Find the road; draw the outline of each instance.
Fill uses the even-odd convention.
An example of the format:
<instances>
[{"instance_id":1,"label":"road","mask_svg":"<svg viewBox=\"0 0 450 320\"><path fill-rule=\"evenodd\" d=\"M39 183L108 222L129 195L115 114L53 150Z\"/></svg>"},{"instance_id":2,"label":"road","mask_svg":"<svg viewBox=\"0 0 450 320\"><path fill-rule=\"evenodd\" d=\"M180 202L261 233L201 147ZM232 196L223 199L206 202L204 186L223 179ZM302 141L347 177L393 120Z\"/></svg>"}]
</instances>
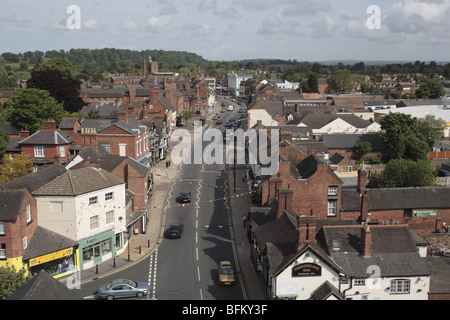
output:
<instances>
[{"instance_id":1,"label":"road","mask_svg":"<svg viewBox=\"0 0 450 320\"><path fill-rule=\"evenodd\" d=\"M180 239L164 239L154 254L129 268L116 273L100 280L87 283L82 285L81 292L85 298L93 298L92 293L98 290L99 285L118 278L126 278L149 283L150 291L148 297L141 299L174 300L244 300L246 295L241 275L237 273L235 286L229 287L221 287L218 282L217 264L222 260L230 260L237 271L237 258L232 235L233 231L230 221L230 189L226 164L216 164L208 165L204 164L184 164L180 166L177 178L173 180L169 187L166 198L165 219L166 228L173 223L184 223L184 232ZM182 191L191 191L191 203L187 204L180 203L179 196ZM223 113L221 118L225 124L227 118L237 117L237 108L232 112ZM210 127L223 127L214 124Z\"/></svg>"}]
</instances>

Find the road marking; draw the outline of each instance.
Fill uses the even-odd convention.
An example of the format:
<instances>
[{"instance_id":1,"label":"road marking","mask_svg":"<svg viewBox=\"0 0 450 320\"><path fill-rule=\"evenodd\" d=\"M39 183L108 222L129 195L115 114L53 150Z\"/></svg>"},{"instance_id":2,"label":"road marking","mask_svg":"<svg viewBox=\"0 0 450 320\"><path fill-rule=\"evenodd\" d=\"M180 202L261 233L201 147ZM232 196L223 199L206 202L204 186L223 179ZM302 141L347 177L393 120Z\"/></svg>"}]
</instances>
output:
<instances>
[{"instance_id":1,"label":"road marking","mask_svg":"<svg viewBox=\"0 0 450 320\"><path fill-rule=\"evenodd\" d=\"M156 300L156 283L157 267L157 263L158 249L156 249L154 253L150 256L149 273L148 280L149 292L147 296L148 301L150 299Z\"/></svg>"},{"instance_id":2,"label":"road marking","mask_svg":"<svg viewBox=\"0 0 450 320\"><path fill-rule=\"evenodd\" d=\"M201 281L200 274L200 270L199 266L197 266L198 280L200 283Z\"/></svg>"},{"instance_id":3,"label":"road marking","mask_svg":"<svg viewBox=\"0 0 450 320\"><path fill-rule=\"evenodd\" d=\"M196 249L196 260L198 261L199 260L198 249L197 247Z\"/></svg>"}]
</instances>

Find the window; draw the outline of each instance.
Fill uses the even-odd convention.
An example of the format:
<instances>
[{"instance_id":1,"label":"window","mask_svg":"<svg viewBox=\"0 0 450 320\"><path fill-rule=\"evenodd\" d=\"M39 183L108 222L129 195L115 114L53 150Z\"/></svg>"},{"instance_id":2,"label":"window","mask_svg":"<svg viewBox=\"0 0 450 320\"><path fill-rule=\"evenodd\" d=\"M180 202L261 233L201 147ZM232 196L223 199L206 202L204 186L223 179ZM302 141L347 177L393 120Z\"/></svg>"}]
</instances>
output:
<instances>
[{"instance_id":1,"label":"window","mask_svg":"<svg viewBox=\"0 0 450 320\"><path fill-rule=\"evenodd\" d=\"M106 224L110 224L114 223L114 211L110 211L106 212Z\"/></svg>"},{"instance_id":2,"label":"window","mask_svg":"<svg viewBox=\"0 0 450 320\"><path fill-rule=\"evenodd\" d=\"M108 192L110 193L106 193L105 196L105 201L108 201L113 199L113 192Z\"/></svg>"},{"instance_id":3,"label":"window","mask_svg":"<svg viewBox=\"0 0 450 320\"><path fill-rule=\"evenodd\" d=\"M98 197L97 196L89 198L89 205L97 204L98 202Z\"/></svg>"},{"instance_id":4,"label":"window","mask_svg":"<svg viewBox=\"0 0 450 320\"><path fill-rule=\"evenodd\" d=\"M338 193L338 187L336 186L329 186L328 191L328 195L331 196L336 196Z\"/></svg>"},{"instance_id":5,"label":"window","mask_svg":"<svg viewBox=\"0 0 450 320\"><path fill-rule=\"evenodd\" d=\"M52 202L54 201L50 202L50 211L52 212L59 213L63 212L63 202Z\"/></svg>"},{"instance_id":6,"label":"window","mask_svg":"<svg viewBox=\"0 0 450 320\"><path fill-rule=\"evenodd\" d=\"M95 229L99 227L99 223L98 216L94 216L90 218L90 228L91 230Z\"/></svg>"},{"instance_id":7,"label":"window","mask_svg":"<svg viewBox=\"0 0 450 320\"><path fill-rule=\"evenodd\" d=\"M337 204L337 200L328 200L328 211L327 216L336 216L337 212L336 211Z\"/></svg>"},{"instance_id":8,"label":"window","mask_svg":"<svg viewBox=\"0 0 450 320\"><path fill-rule=\"evenodd\" d=\"M26 213L27 223L30 223L31 221L31 206L32 205L28 204L26 206Z\"/></svg>"},{"instance_id":9,"label":"window","mask_svg":"<svg viewBox=\"0 0 450 320\"><path fill-rule=\"evenodd\" d=\"M26 249L27 247L27 237L24 237L23 240L23 249Z\"/></svg>"},{"instance_id":10,"label":"window","mask_svg":"<svg viewBox=\"0 0 450 320\"><path fill-rule=\"evenodd\" d=\"M355 286L358 285L365 285L365 279L363 278L355 278L354 280L354 284Z\"/></svg>"},{"instance_id":11,"label":"window","mask_svg":"<svg viewBox=\"0 0 450 320\"><path fill-rule=\"evenodd\" d=\"M394 279L396 280L391 280L390 291L391 294L409 294L410 292L410 280L398 279Z\"/></svg>"},{"instance_id":12,"label":"window","mask_svg":"<svg viewBox=\"0 0 450 320\"><path fill-rule=\"evenodd\" d=\"M110 153L110 145L102 145L105 150L109 153Z\"/></svg>"},{"instance_id":13,"label":"window","mask_svg":"<svg viewBox=\"0 0 450 320\"><path fill-rule=\"evenodd\" d=\"M60 146L59 149L60 155L61 157L65 157L65 146Z\"/></svg>"},{"instance_id":14,"label":"window","mask_svg":"<svg viewBox=\"0 0 450 320\"><path fill-rule=\"evenodd\" d=\"M45 156L44 147L45 146L41 146L37 145L39 146L34 146L34 156L37 157L43 157Z\"/></svg>"},{"instance_id":15,"label":"window","mask_svg":"<svg viewBox=\"0 0 450 320\"><path fill-rule=\"evenodd\" d=\"M6 256L6 244L2 243L0 243L0 259L4 259L8 258Z\"/></svg>"},{"instance_id":16,"label":"window","mask_svg":"<svg viewBox=\"0 0 450 320\"><path fill-rule=\"evenodd\" d=\"M351 173L352 171L352 167L350 166L338 166L338 172L343 173Z\"/></svg>"},{"instance_id":17,"label":"window","mask_svg":"<svg viewBox=\"0 0 450 320\"><path fill-rule=\"evenodd\" d=\"M0 236L4 236L5 234L5 227L3 222L0 222Z\"/></svg>"}]
</instances>

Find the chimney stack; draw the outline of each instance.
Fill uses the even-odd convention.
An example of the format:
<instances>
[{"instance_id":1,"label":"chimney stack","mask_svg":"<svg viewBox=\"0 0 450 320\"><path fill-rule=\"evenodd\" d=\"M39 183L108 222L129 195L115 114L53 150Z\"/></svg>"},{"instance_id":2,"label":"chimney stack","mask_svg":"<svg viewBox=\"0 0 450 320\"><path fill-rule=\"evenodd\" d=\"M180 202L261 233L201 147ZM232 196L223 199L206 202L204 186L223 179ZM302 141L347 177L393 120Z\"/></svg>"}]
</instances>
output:
<instances>
[{"instance_id":1,"label":"chimney stack","mask_svg":"<svg viewBox=\"0 0 450 320\"><path fill-rule=\"evenodd\" d=\"M368 223L364 223L361 230L361 245L362 253L364 257L370 257L371 255L372 236L369 224Z\"/></svg>"},{"instance_id":2,"label":"chimney stack","mask_svg":"<svg viewBox=\"0 0 450 320\"><path fill-rule=\"evenodd\" d=\"M293 190L289 189L279 189L278 192L278 205L277 218L281 217L284 214L285 210L291 210L292 208L292 204Z\"/></svg>"},{"instance_id":3,"label":"chimney stack","mask_svg":"<svg viewBox=\"0 0 450 320\"><path fill-rule=\"evenodd\" d=\"M365 170L365 166L364 162L363 162L360 169L358 171L357 188L360 193L361 194L366 188L367 175L367 171Z\"/></svg>"},{"instance_id":4,"label":"chimney stack","mask_svg":"<svg viewBox=\"0 0 450 320\"><path fill-rule=\"evenodd\" d=\"M297 251L301 250L305 245L315 243L316 232L317 218L314 216L309 216L301 214L301 215L297 216L297 232L298 236L297 243Z\"/></svg>"},{"instance_id":5,"label":"chimney stack","mask_svg":"<svg viewBox=\"0 0 450 320\"><path fill-rule=\"evenodd\" d=\"M56 122L52 119L48 119L46 122L46 130L56 131L57 130L56 126Z\"/></svg>"}]
</instances>

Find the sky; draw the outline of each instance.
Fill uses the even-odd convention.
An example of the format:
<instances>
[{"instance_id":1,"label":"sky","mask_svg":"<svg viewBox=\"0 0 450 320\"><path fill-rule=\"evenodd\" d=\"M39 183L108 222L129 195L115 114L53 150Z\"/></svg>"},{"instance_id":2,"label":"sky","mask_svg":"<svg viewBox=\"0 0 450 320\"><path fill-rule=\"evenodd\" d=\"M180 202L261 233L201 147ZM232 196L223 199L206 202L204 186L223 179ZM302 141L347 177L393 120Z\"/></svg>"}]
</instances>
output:
<instances>
[{"instance_id":1,"label":"sky","mask_svg":"<svg viewBox=\"0 0 450 320\"><path fill-rule=\"evenodd\" d=\"M219 0L39 0L4 1L0 13L0 52L22 53L28 51L69 50L73 48L100 49L104 47L137 50L169 50L193 52L208 60L281 59L303 61L351 60L364 61L380 60L399 61L450 61L450 0Z\"/></svg>"}]
</instances>

